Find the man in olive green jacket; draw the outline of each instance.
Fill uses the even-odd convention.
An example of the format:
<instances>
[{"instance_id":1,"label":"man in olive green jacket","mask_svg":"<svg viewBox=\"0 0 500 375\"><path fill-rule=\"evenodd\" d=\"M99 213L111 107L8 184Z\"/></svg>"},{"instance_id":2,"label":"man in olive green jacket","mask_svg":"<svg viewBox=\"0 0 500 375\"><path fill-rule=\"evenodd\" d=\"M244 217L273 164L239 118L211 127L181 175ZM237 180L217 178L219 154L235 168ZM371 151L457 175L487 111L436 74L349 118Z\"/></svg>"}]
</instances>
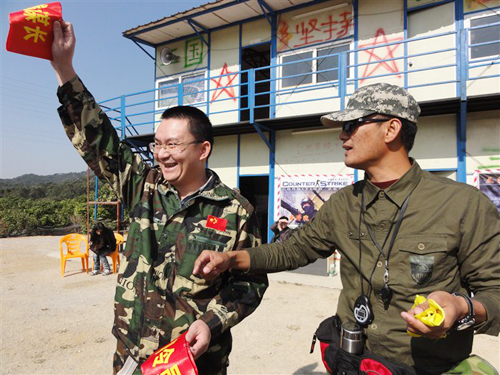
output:
<instances>
[{"instance_id":1,"label":"man in olive green jacket","mask_svg":"<svg viewBox=\"0 0 500 375\"><path fill-rule=\"evenodd\" d=\"M421 169L416 161L408 156L414 141L420 109L414 98L405 90L397 86L381 83L362 87L353 94L345 110L322 117L321 121L326 126L343 128L340 136L345 152L345 165L365 171L365 179L334 194L322 207L312 222L294 234L285 242L260 246L243 252L222 254L206 251L197 259L193 272L207 278L213 277L228 268L256 273L275 272L297 268L331 255L337 248L342 254L341 276L343 287L339 300L337 314L342 322L355 321L365 327L367 349L394 362L412 366L418 374L441 374L470 355L474 332L498 335L500 324L500 260L499 256L500 222L496 207L483 193L473 187L435 176ZM429 307L428 300L412 309L417 293L438 302L446 317L440 325L431 327L414 317Z\"/></svg>"}]
</instances>

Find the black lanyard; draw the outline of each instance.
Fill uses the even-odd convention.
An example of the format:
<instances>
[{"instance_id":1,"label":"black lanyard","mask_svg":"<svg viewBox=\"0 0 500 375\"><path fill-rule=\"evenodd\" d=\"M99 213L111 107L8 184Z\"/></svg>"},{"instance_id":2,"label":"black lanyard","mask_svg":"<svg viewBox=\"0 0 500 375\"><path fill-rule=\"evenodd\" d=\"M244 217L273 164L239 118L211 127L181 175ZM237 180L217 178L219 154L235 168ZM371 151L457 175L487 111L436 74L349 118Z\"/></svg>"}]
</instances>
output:
<instances>
[{"instance_id":1,"label":"black lanyard","mask_svg":"<svg viewBox=\"0 0 500 375\"><path fill-rule=\"evenodd\" d=\"M394 218L392 221L389 230L382 246L381 247L367 224L364 216L365 212L364 199L364 194L362 192L359 231L361 231L361 223L362 219L373 243L380 253L377 258L369 279L368 278L369 287L368 294L370 294L372 287L371 280L381 255L385 258L384 285L381 291L381 296L384 303L384 307L387 311L392 295L392 290L388 287L389 275L389 260L394 244L396 238L403 220L405 211L406 211L411 193L406 198L399 213L399 216L396 222L390 243L386 253L384 253L383 249L390 235L394 222ZM359 249L360 253L359 260L359 266L361 289L362 296L364 295L363 280L361 269L361 260L362 256L361 245L361 239L358 232L359 242Z\"/></svg>"}]
</instances>

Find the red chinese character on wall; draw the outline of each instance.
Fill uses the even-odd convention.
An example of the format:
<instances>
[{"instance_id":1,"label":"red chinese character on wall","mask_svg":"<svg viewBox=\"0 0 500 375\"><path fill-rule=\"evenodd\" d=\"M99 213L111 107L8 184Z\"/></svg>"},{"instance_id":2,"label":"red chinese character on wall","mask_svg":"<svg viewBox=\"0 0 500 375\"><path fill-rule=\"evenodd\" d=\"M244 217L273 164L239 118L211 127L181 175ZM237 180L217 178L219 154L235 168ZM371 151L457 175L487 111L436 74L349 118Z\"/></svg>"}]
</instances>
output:
<instances>
[{"instance_id":1,"label":"red chinese character on wall","mask_svg":"<svg viewBox=\"0 0 500 375\"><path fill-rule=\"evenodd\" d=\"M324 40L320 39L315 39L314 31L322 31L316 27L318 22L317 18L313 18L308 21L307 26L304 21L297 25L296 26L296 31L297 35L302 35L299 39L303 41L303 43L295 44L294 47L298 47L321 42Z\"/></svg>"},{"instance_id":2,"label":"red chinese character on wall","mask_svg":"<svg viewBox=\"0 0 500 375\"><path fill-rule=\"evenodd\" d=\"M330 35L324 40L329 40L333 39L334 32L338 29L337 28L335 25L336 25L340 22L336 21L334 21L332 15L329 15L328 18L327 22L325 22L321 23L321 26L326 26L323 31L323 33L327 33Z\"/></svg>"},{"instance_id":3,"label":"red chinese character on wall","mask_svg":"<svg viewBox=\"0 0 500 375\"><path fill-rule=\"evenodd\" d=\"M289 43L290 39L292 38L292 34L289 31L289 26L287 22L282 20L281 19L278 25L278 33L277 37L279 42L277 50L280 51L284 50L286 48L290 48Z\"/></svg>"},{"instance_id":4,"label":"red chinese character on wall","mask_svg":"<svg viewBox=\"0 0 500 375\"><path fill-rule=\"evenodd\" d=\"M337 38L340 38L347 35L349 32L353 24L352 21L353 21L352 14L351 12L344 12L340 14L340 19L339 26L340 24L340 29L337 33Z\"/></svg>"}]
</instances>

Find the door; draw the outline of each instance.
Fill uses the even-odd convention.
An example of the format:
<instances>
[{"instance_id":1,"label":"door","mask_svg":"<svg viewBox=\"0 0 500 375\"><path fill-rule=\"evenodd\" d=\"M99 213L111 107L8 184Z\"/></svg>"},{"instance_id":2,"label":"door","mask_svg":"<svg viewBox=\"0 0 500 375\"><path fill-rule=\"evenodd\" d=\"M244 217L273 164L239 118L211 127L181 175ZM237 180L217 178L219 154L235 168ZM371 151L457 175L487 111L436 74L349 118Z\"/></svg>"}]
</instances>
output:
<instances>
[{"instance_id":1,"label":"door","mask_svg":"<svg viewBox=\"0 0 500 375\"><path fill-rule=\"evenodd\" d=\"M253 113L254 115L254 120L269 118L270 108L269 109L270 99L270 68L258 69L262 67L269 67L270 63L270 43L266 43L249 47L242 49L241 64L241 93L240 106L241 110L240 121L248 121L250 118L250 109L243 109L248 107L249 101L248 95L253 95L255 106L263 106L260 108L255 108ZM248 77L249 73L244 71L252 69L255 75L255 87L248 87Z\"/></svg>"},{"instance_id":2,"label":"door","mask_svg":"<svg viewBox=\"0 0 500 375\"><path fill-rule=\"evenodd\" d=\"M254 207L263 244L268 243L268 233L269 229L268 216L269 181L269 176L240 176L239 181L239 188L241 193Z\"/></svg>"}]
</instances>

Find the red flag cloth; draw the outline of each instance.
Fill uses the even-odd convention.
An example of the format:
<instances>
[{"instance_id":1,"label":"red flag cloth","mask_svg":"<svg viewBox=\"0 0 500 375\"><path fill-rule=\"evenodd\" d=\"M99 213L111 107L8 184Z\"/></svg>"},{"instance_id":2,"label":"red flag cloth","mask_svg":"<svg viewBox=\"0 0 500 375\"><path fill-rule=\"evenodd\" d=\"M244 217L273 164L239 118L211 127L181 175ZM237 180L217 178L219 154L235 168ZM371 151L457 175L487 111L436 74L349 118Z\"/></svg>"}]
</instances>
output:
<instances>
[{"instance_id":1,"label":"red flag cloth","mask_svg":"<svg viewBox=\"0 0 500 375\"><path fill-rule=\"evenodd\" d=\"M209 215L207 219L206 227L208 228L212 228L217 230L224 231L226 230L227 222L227 220L210 215Z\"/></svg>"},{"instance_id":2,"label":"red flag cloth","mask_svg":"<svg viewBox=\"0 0 500 375\"><path fill-rule=\"evenodd\" d=\"M185 336L187 332L186 332L165 346L154 352L141 366L142 374L145 375L198 375L198 371L188 342L186 341Z\"/></svg>"},{"instance_id":3,"label":"red flag cloth","mask_svg":"<svg viewBox=\"0 0 500 375\"><path fill-rule=\"evenodd\" d=\"M53 24L56 20L62 21L62 8L59 2L39 5L9 14L9 19L10 27L6 47L8 51L31 56L52 60Z\"/></svg>"}]
</instances>

